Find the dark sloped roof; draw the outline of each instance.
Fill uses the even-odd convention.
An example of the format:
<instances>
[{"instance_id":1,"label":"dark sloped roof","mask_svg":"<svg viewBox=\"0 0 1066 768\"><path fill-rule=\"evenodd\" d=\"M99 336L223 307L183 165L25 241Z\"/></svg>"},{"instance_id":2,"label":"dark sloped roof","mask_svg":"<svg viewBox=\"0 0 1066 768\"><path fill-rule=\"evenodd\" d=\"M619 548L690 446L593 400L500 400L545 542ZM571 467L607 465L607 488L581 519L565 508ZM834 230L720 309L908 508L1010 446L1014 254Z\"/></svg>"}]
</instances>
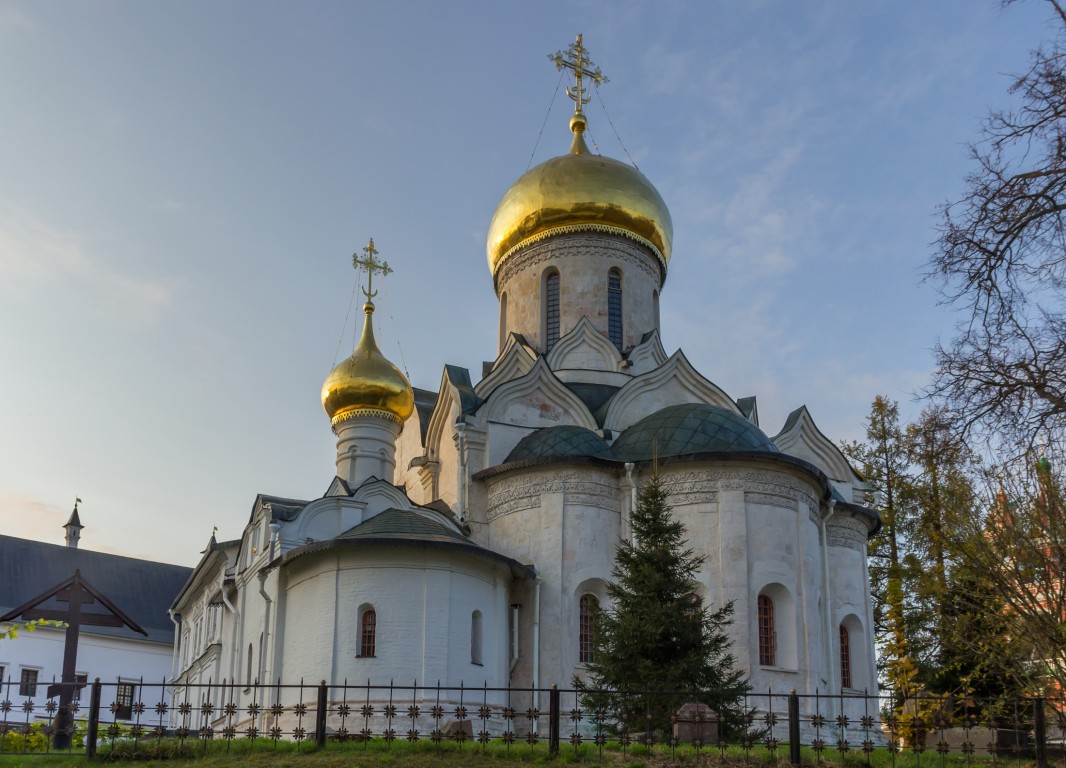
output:
<instances>
[{"instance_id":1,"label":"dark sloped roof","mask_svg":"<svg viewBox=\"0 0 1066 768\"><path fill-rule=\"evenodd\" d=\"M413 387L414 399L414 403L417 414L421 440L421 444L424 445L429 422L433 409L438 398L438 393L436 392Z\"/></svg>"},{"instance_id":2,"label":"dark sloped roof","mask_svg":"<svg viewBox=\"0 0 1066 768\"><path fill-rule=\"evenodd\" d=\"M602 406L608 403L613 396L619 391L620 387L611 385L580 383L570 383L565 385L580 398L588 408L590 412L596 414ZM602 426L602 421L597 422Z\"/></svg>"},{"instance_id":3,"label":"dark sloped roof","mask_svg":"<svg viewBox=\"0 0 1066 768\"><path fill-rule=\"evenodd\" d=\"M603 438L586 428L574 425L562 425L540 429L524 437L509 454L505 461L507 463L550 457L579 456L611 457L610 450Z\"/></svg>"},{"instance_id":4,"label":"dark sloped roof","mask_svg":"<svg viewBox=\"0 0 1066 768\"><path fill-rule=\"evenodd\" d=\"M645 461L657 456L661 458L701 453L750 451L757 452L778 452L776 446L759 428L739 415L720 407L706 404L681 404L664 408L646 417L623 431L611 448L618 461Z\"/></svg>"},{"instance_id":5,"label":"dark sloped roof","mask_svg":"<svg viewBox=\"0 0 1066 768\"><path fill-rule=\"evenodd\" d=\"M361 523L336 537L340 539L375 538L391 538L407 540L440 541L458 541L469 543L467 538L443 523L436 522L418 513L393 508L384 511Z\"/></svg>"},{"instance_id":6,"label":"dark sloped roof","mask_svg":"<svg viewBox=\"0 0 1066 768\"><path fill-rule=\"evenodd\" d=\"M0 615L20 605L73 576L75 570L80 570L82 577L146 630L150 640L169 643L173 640L174 627L167 614L167 610L191 574L192 568L131 558L0 535ZM130 637L136 636L127 629L85 626L82 633Z\"/></svg>"},{"instance_id":7,"label":"dark sloped roof","mask_svg":"<svg viewBox=\"0 0 1066 768\"><path fill-rule=\"evenodd\" d=\"M444 375L459 394L461 413L470 413L476 410L480 403L471 382L468 370L457 365L446 364L444 368Z\"/></svg>"},{"instance_id":8,"label":"dark sloped roof","mask_svg":"<svg viewBox=\"0 0 1066 768\"><path fill-rule=\"evenodd\" d=\"M391 508L380 513L334 538L309 543L288 552L268 567L283 566L299 558L349 547L365 547L372 549L392 547L417 547L459 552L505 565L516 578L530 579L535 578L535 569L518 561L475 543L461 533L454 530L443 521L434 521L432 515L414 511Z\"/></svg>"}]
</instances>

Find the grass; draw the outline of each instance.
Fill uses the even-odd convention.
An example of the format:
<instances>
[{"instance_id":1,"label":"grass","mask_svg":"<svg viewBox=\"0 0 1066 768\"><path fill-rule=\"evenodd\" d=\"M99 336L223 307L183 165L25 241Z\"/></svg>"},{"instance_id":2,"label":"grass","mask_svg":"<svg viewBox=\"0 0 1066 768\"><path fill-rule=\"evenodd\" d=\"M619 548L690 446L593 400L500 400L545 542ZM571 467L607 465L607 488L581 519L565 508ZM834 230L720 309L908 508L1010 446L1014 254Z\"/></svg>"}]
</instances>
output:
<instances>
[{"instance_id":1,"label":"grass","mask_svg":"<svg viewBox=\"0 0 1066 768\"><path fill-rule=\"evenodd\" d=\"M622 768L664 768L668 766L711 766L723 768L787 767L787 749L778 748L776 758L763 746L746 752L737 746L727 749L724 755L717 749L705 749L631 746L623 752L618 744L609 744L602 752L590 743L576 748L561 743L558 757L549 756L547 745L512 744L509 751L505 744L494 742L490 745L395 741L390 744L380 740L363 743L330 743L324 751L315 751L312 745L258 739L207 743L191 741L183 745L174 740L141 742L137 751L103 743L95 761L78 754L0 754L0 768L11 766L87 766L116 762L163 768L229 768L236 765L252 768L327 768L383 766L392 768L484 768L491 766L563 766L581 764ZM828 768L857 768L868 765L874 768L1031 768L1033 760L1000 758L993 761L989 755L939 755L934 752L893 754L879 749L869 757L856 750L843 755L826 749L820 757L811 749L803 748L803 764ZM1051 765L1064 766L1063 759L1050 760Z\"/></svg>"}]
</instances>

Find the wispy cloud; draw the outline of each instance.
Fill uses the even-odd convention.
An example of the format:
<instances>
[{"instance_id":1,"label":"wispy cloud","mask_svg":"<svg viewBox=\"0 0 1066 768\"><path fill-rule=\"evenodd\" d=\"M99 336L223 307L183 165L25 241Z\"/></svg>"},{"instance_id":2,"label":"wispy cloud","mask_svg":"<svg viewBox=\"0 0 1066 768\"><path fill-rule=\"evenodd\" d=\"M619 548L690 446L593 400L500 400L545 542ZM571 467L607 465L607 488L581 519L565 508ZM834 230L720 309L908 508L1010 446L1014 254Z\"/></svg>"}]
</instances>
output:
<instances>
[{"instance_id":1,"label":"wispy cloud","mask_svg":"<svg viewBox=\"0 0 1066 768\"><path fill-rule=\"evenodd\" d=\"M22 8L8 3L0 3L0 29L22 29L31 30L40 29L40 25L35 22Z\"/></svg>"},{"instance_id":2,"label":"wispy cloud","mask_svg":"<svg viewBox=\"0 0 1066 768\"><path fill-rule=\"evenodd\" d=\"M0 290L22 295L63 284L72 285L86 300L87 307L93 305L106 314L136 315L142 321L151 321L172 303L174 286L166 281L127 274L113 268L91 251L77 234L54 227L22 209L0 210Z\"/></svg>"},{"instance_id":3,"label":"wispy cloud","mask_svg":"<svg viewBox=\"0 0 1066 768\"><path fill-rule=\"evenodd\" d=\"M8 488L0 487L0 507L4 512L0 519L0 533L21 538L38 539L48 531L55 535L51 543L62 543L62 526L69 517L70 509L64 509Z\"/></svg>"}]
</instances>

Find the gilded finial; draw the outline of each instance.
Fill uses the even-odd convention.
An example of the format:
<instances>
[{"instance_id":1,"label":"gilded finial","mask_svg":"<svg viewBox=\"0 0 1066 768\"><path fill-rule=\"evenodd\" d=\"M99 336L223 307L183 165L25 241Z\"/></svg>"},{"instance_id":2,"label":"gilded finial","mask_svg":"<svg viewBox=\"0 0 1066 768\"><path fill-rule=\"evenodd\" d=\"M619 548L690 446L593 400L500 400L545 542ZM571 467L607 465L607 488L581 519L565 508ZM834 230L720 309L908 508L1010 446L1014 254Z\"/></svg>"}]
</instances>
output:
<instances>
[{"instance_id":1,"label":"gilded finial","mask_svg":"<svg viewBox=\"0 0 1066 768\"><path fill-rule=\"evenodd\" d=\"M373 239L370 238L368 245L361 250L367 256L360 258L358 254L353 254L353 265L357 270L365 269L368 275L367 289L361 289L369 302L378 293L372 290L372 281L374 272L379 272L384 277L393 271L385 261L379 261L375 258L379 252L376 248Z\"/></svg>"},{"instance_id":2,"label":"gilded finial","mask_svg":"<svg viewBox=\"0 0 1066 768\"><path fill-rule=\"evenodd\" d=\"M575 87L566 89L567 94L575 103L575 115L579 116L583 114L583 106L589 103L591 96L584 91L584 78L588 77L597 86L610 81L602 73L598 67L594 67L583 44L583 36L578 34L574 43L570 45L566 51L558 51L554 54L549 54L548 59L553 61L559 70L567 69L573 72L575 79Z\"/></svg>"}]
</instances>

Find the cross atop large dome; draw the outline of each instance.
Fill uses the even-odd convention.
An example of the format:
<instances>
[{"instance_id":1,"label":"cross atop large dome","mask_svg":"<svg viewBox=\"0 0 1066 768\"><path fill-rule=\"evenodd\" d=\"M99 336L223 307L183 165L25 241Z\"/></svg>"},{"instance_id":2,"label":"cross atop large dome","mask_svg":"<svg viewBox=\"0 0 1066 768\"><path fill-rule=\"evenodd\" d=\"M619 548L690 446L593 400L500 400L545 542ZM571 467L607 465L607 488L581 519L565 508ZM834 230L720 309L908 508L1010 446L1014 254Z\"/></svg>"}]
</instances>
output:
<instances>
[{"instance_id":1,"label":"cross atop large dome","mask_svg":"<svg viewBox=\"0 0 1066 768\"><path fill-rule=\"evenodd\" d=\"M589 100L583 89L583 77L598 83L604 80L598 69L592 71L580 35L566 54L559 53L551 57L559 67L573 70L577 86L567 91L577 106L569 124L574 135L569 153L551 159L526 172L505 193L495 212L489 229L487 252L489 267L495 277L498 269L509 256L522 247L555 234L585 231L597 231L622 235L647 246L659 259L664 270L670 258L672 242L672 221L666 204L651 182L634 166L590 152L583 137L588 121L581 107Z\"/></svg>"}]
</instances>

